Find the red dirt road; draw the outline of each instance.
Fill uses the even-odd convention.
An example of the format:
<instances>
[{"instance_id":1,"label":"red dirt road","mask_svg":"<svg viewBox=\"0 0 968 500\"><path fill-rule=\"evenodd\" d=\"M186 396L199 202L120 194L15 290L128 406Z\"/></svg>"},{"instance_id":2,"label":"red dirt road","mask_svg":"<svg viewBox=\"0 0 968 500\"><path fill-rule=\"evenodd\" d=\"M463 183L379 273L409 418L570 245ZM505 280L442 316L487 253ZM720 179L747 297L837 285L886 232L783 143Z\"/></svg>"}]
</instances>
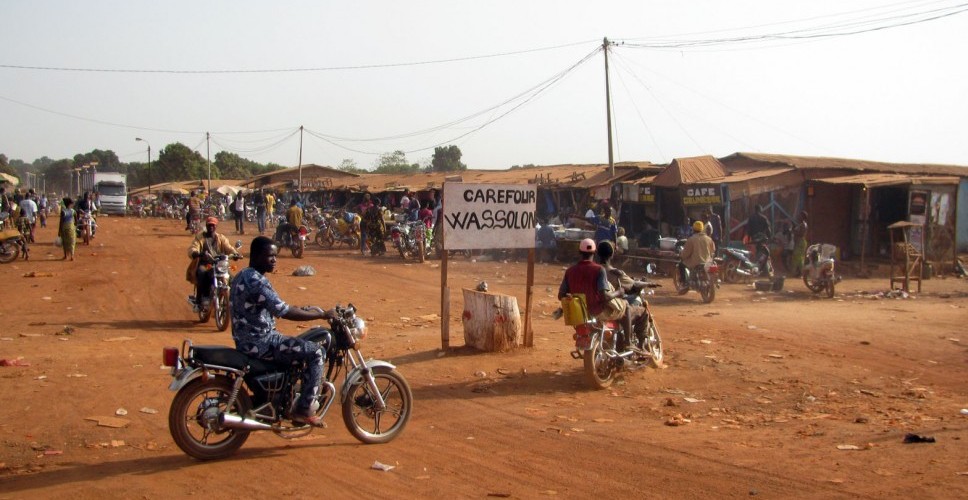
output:
<instances>
[{"instance_id":1,"label":"red dirt road","mask_svg":"<svg viewBox=\"0 0 968 500\"><path fill-rule=\"evenodd\" d=\"M363 258L356 251L310 249L302 261L283 254L272 282L288 302L298 305L356 304L371 327L364 354L393 362L410 381L415 399L414 416L400 438L386 445L360 445L344 428L337 409L327 415L328 428L295 442L256 432L232 459L202 463L183 455L168 436L169 372L161 368L161 348L191 338L197 343L231 343L230 334L196 322L184 297L192 291L184 279L189 238L177 221L101 218L101 232L90 247L79 246L75 263L60 261L53 228L41 230L30 261L0 265L2 289L0 359L21 359L30 366L0 366L0 498L149 498L206 497L449 498L734 497L897 497L968 498L968 417L959 413L968 406L968 281L953 279L924 281L925 292L915 299L877 299L857 291L886 291L887 279L845 280L834 300L814 298L801 283L787 280L787 293L761 294L744 285L723 285L713 305L702 305L694 292L681 297L670 293L668 279L652 301L666 351L666 368L637 370L608 391L588 390L578 361L571 359L571 329L550 318L563 265L536 265L534 316L535 346L506 353L480 353L462 346L460 289L487 280L492 291L517 295L523 311L526 263L452 261L449 271L452 300L451 350L441 351L439 315L440 262L405 263L397 257ZM127 409L126 428L101 427L85 417L114 415L119 408ZM902 444L905 433L933 436L936 443ZM316 267L316 277L292 277L292 269L305 263ZM282 332L294 334L309 326L282 321ZM396 466L389 473L370 469L374 461Z\"/></svg>"}]
</instances>

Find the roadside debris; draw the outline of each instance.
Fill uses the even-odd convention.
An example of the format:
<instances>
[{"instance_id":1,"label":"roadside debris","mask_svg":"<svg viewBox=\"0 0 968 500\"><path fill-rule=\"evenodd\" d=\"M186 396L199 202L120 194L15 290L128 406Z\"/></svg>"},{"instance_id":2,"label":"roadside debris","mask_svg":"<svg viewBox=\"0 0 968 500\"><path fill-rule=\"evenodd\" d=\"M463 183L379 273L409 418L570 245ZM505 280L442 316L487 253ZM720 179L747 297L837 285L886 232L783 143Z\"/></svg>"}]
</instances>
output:
<instances>
[{"instance_id":1,"label":"roadside debris","mask_svg":"<svg viewBox=\"0 0 968 500\"><path fill-rule=\"evenodd\" d=\"M904 436L903 444L924 443L935 443L936 441L934 437L923 436L911 433L909 433Z\"/></svg>"},{"instance_id":2,"label":"roadside debris","mask_svg":"<svg viewBox=\"0 0 968 500\"><path fill-rule=\"evenodd\" d=\"M395 466L384 464L378 461L374 461L370 468L374 470L380 470L386 472L391 470L395 468Z\"/></svg>"},{"instance_id":3,"label":"roadside debris","mask_svg":"<svg viewBox=\"0 0 968 500\"><path fill-rule=\"evenodd\" d=\"M312 266L304 265L305 266L300 266L295 269L292 274L294 276L313 276L316 274L316 270Z\"/></svg>"},{"instance_id":4,"label":"roadside debris","mask_svg":"<svg viewBox=\"0 0 968 500\"><path fill-rule=\"evenodd\" d=\"M21 357L6 359L0 359L0 366L8 367L12 367L16 366L21 367L27 367L31 366L30 362L24 360L22 356Z\"/></svg>"}]
</instances>

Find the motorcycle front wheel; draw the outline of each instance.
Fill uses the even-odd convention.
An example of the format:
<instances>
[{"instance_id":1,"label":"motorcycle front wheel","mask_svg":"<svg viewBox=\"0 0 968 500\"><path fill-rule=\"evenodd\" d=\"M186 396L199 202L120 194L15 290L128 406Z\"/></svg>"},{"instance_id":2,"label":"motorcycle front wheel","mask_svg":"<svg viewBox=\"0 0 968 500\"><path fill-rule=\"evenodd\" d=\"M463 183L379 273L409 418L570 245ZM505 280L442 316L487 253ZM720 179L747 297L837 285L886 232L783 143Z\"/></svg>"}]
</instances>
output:
<instances>
[{"instance_id":1,"label":"motorcycle front wheel","mask_svg":"<svg viewBox=\"0 0 968 500\"><path fill-rule=\"evenodd\" d=\"M225 331L229 325L229 295L228 290L219 290L217 294L216 306L214 308L215 324L218 331Z\"/></svg>"},{"instance_id":2,"label":"motorcycle front wheel","mask_svg":"<svg viewBox=\"0 0 968 500\"><path fill-rule=\"evenodd\" d=\"M0 263L7 263L15 261L20 253L19 246L12 240L8 240L0 243Z\"/></svg>"},{"instance_id":3,"label":"motorcycle front wheel","mask_svg":"<svg viewBox=\"0 0 968 500\"><path fill-rule=\"evenodd\" d=\"M805 285L810 291L814 293L818 293L822 291L825 287L823 283L819 280L812 280L810 277L808 272L805 272L802 277L803 281Z\"/></svg>"},{"instance_id":4,"label":"motorcycle front wheel","mask_svg":"<svg viewBox=\"0 0 968 500\"><path fill-rule=\"evenodd\" d=\"M593 342L592 347L584 351L583 359L584 363L584 370L587 381L596 389L604 389L610 387L614 381L615 375L615 369L609 357L605 352L601 341Z\"/></svg>"},{"instance_id":5,"label":"motorcycle front wheel","mask_svg":"<svg viewBox=\"0 0 968 500\"><path fill-rule=\"evenodd\" d=\"M723 281L726 283L737 283L740 281L739 276L740 276L737 270L739 266L738 261L734 260L729 260L725 267L723 275Z\"/></svg>"},{"instance_id":6,"label":"motorcycle front wheel","mask_svg":"<svg viewBox=\"0 0 968 500\"><path fill-rule=\"evenodd\" d=\"M673 268L672 278L674 287L678 295L682 295L686 294L689 290L688 286L681 281L680 270Z\"/></svg>"},{"instance_id":7,"label":"motorcycle front wheel","mask_svg":"<svg viewBox=\"0 0 968 500\"><path fill-rule=\"evenodd\" d=\"M379 444L391 441L403 431L412 413L412 392L406 379L397 371L386 367L375 367L372 372L376 385L385 404L385 408L381 411L376 409L366 383L362 380L350 386L342 403L342 415L345 426L354 437L364 444Z\"/></svg>"},{"instance_id":8,"label":"motorcycle front wheel","mask_svg":"<svg viewBox=\"0 0 968 500\"><path fill-rule=\"evenodd\" d=\"M663 356L662 342L656 325L654 321L650 320L648 324L643 342L643 349L647 351L650 355L652 362L657 366L662 362Z\"/></svg>"},{"instance_id":9,"label":"motorcycle front wheel","mask_svg":"<svg viewBox=\"0 0 968 500\"><path fill-rule=\"evenodd\" d=\"M244 391L240 391L232 408L226 406L232 390L232 382L226 377L216 377L208 381L198 378L187 384L176 394L169 412L169 430L177 446L188 455L200 460L211 460L225 458L237 451L248 438L250 432L246 430L222 428L219 422L219 415L228 412L244 416L251 406L248 394Z\"/></svg>"}]
</instances>

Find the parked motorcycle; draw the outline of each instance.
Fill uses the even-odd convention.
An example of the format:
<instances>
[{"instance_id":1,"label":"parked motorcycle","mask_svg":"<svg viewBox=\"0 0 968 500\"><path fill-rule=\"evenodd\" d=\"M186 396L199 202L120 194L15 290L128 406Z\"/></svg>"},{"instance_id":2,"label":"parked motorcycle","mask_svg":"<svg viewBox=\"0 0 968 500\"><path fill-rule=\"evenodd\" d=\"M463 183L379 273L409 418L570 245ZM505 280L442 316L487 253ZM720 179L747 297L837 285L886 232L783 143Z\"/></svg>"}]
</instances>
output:
<instances>
[{"instance_id":1,"label":"parked motorcycle","mask_svg":"<svg viewBox=\"0 0 968 500\"><path fill-rule=\"evenodd\" d=\"M176 392L169 411L169 430L177 446L188 455L201 460L221 459L231 455L243 445L252 431L267 430L285 439L300 438L312 432L312 425L292 423L291 416L300 392L300 374L302 367L251 358L229 346L196 346L186 339L181 348L165 347L163 351L164 365L171 367L173 380L168 389ZM356 315L356 308L351 304L344 308L336 306L337 316L330 320L330 328L314 327L298 337L320 344L325 353L326 372L321 384L320 403L316 415L323 418L336 400L340 402L344 425L354 437L367 445L390 442L403 431L412 413L412 392L406 379L389 362L373 359L365 360L359 346L368 332L363 320ZM345 376L338 392L335 385L337 378L345 368Z\"/></svg>"},{"instance_id":2,"label":"parked motorcycle","mask_svg":"<svg viewBox=\"0 0 968 500\"><path fill-rule=\"evenodd\" d=\"M748 250L729 247L724 246L719 249L716 259L719 266L722 270L722 280L726 283L733 283L746 282L751 278L759 275L759 268L750 258L750 254Z\"/></svg>"},{"instance_id":3,"label":"parked motorcycle","mask_svg":"<svg viewBox=\"0 0 968 500\"><path fill-rule=\"evenodd\" d=\"M835 294L835 285L841 278L835 274L835 261L834 256L837 251L837 247L829 244L815 244L807 247L802 277L804 283L811 292L816 293L825 291L828 298L833 298Z\"/></svg>"},{"instance_id":4,"label":"parked motorcycle","mask_svg":"<svg viewBox=\"0 0 968 500\"><path fill-rule=\"evenodd\" d=\"M329 217L326 222L328 230L324 238L324 242L327 248L332 248L337 245L341 245L345 244L350 248L359 248L360 240L359 228L333 217Z\"/></svg>"},{"instance_id":5,"label":"parked motorcycle","mask_svg":"<svg viewBox=\"0 0 968 500\"><path fill-rule=\"evenodd\" d=\"M280 248L289 248L294 258L302 258L304 251L306 241L311 230L305 225L295 226L286 222L284 218L279 221L274 237L274 240Z\"/></svg>"},{"instance_id":6,"label":"parked motorcycle","mask_svg":"<svg viewBox=\"0 0 968 500\"><path fill-rule=\"evenodd\" d=\"M770 278L774 278L774 270L772 262L771 252L769 246L769 239L764 235L760 234L755 237L753 241L755 245L755 263L759 272L759 277Z\"/></svg>"},{"instance_id":7,"label":"parked motorcycle","mask_svg":"<svg viewBox=\"0 0 968 500\"><path fill-rule=\"evenodd\" d=\"M198 288L196 283L195 293L187 299L193 307L193 311L197 313L201 323L206 323L214 311L215 325L218 331L225 331L229 324L229 284L231 279L229 259L238 260L242 258L241 256L217 255L210 264L201 264L213 270L209 296L198 299ZM238 249L242 246L241 240L237 240L234 246Z\"/></svg>"},{"instance_id":8,"label":"parked motorcycle","mask_svg":"<svg viewBox=\"0 0 968 500\"><path fill-rule=\"evenodd\" d=\"M5 222L10 215L6 212L0 213L0 263L8 263L13 261L22 256L24 260L29 260L29 247L26 239L17 228L10 227L6 227Z\"/></svg>"},{"instance_id":9,"label":"parked motorcycle","mask_svg":"<svg viewBox=\"0 0 968 500\"><path fill-rule=\"evenodd\" d=\"M602 322L589 315L584 300L577 296L567 297L561 302L566 324L574 327L575 350L571 354L574 359L583 359L585 378L593 388L603 389L609 387L614 381L618 373L624 371L634 371L651 363L657 365L662 362L663 354L661 339L652 311L644 297L646 289L661 286L647 281L637 281L635 287L626 297L630 304L642 305L645 309L644 326L641 335L630 335L624 331L624 322L620 320Z\"/></svg>"},{"instance_id":10,"label":"parked motorcycle","mask_svg":"<svg viewBox=\"0 0 968 500\"><path fill-rule=\"evenodd\" d=\"M415 257L421 262L425 262L427 255L426 232L426 227L423 223L419 222L400 223L391 227L390 232L391 240L393 245L398 251L401 257L405 260L411 257Z\"/></svg>"}]
</instances>

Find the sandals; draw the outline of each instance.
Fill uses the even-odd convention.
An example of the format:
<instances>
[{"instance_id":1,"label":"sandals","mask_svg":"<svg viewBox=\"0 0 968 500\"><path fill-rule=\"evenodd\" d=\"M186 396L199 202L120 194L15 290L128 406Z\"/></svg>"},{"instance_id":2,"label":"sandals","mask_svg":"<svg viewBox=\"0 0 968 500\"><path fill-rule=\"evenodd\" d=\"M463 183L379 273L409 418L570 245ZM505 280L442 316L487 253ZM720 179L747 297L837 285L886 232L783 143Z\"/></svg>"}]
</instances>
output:
<instances>
[{"instance_id":1,"label":"sandals","mask_svg":"<svg viewBox=\"0 0 968 500\"><path fill-rule=\"evenodd\" d=\"M297 425L308 425L314 427L323 428L328 427L321 416L313 415L304 416L298 415L294 415L292 418L292 422Z\"/></svg>"}]
</instances>

